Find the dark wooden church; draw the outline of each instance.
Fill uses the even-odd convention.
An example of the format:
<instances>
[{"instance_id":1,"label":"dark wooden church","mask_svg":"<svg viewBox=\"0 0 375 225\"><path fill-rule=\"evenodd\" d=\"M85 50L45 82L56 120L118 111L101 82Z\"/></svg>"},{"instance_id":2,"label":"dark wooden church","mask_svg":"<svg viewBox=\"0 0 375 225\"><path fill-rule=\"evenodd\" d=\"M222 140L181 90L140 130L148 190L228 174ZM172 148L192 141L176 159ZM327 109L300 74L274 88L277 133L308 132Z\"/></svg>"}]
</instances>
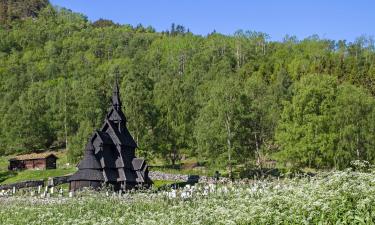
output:
<instances>
[{"instance_id":1,"label":"dark wooden church","mask_svg":"<svg viewBox=\"0 0 375 225\"><path fill-rule=\"evenodd\" d=\"M123 190L133 188L137 186L141 186L146 187L151 186L152 182L148 175L148 167L144 159L135 157L135 151L137 145L126 127L127 120L121 108L122 104L120 99L118 82L116 78L112 99L112 104L101 128L93 133L86 146L84 156L78 165L78 171L69 178L70 186L70 190L76 190L85 187L99 188L104 184L112 184L115 190Z\"/></svg>"}]
</instances>

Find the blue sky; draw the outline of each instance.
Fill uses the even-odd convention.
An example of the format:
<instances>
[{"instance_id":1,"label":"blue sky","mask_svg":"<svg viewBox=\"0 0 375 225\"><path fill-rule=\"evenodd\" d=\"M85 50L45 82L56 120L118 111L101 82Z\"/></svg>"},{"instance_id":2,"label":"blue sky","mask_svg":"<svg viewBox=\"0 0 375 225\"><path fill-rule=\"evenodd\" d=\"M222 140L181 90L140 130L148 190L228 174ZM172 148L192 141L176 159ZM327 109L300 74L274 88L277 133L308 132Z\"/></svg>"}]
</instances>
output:
<instances>
[{"instance_id":1,"label":"blue sky","mask_svg":"<svg viewBox=\"0 0 375 225\"><path fill-rule=\"evenodd\" d=\"M375 34L375 1L371 0L301 0L256 0L252 1L240 0L140 0L128 1L124 0L49 0L54 5L61 6L86 15L92 21L102 18L109 19L121 24L129 24L136 25L140 23L146 26L151 25L158 31L169 29L172 23L181 24L190 29L193 33L205 35L215 30L224 34L232 34L239 29L265 32L270 35L271 40L281 40L286 34L295 35L300 39L316 34L323 38L327 38L336 40L343 39L350 41L363 34L371 36Z\"/></svg>"}]
</instances>

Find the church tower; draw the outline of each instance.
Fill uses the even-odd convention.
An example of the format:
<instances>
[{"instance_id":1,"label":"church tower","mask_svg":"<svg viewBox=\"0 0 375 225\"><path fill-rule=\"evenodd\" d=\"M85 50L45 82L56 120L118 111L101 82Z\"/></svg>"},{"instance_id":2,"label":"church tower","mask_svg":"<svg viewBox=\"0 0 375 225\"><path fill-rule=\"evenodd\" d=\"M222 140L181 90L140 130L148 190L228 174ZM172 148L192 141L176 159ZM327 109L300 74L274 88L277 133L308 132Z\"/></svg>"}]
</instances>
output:
<instances>
[{"instance_id":1,"label":"church tower","mask_svg":"<svg viewBox=\"0 0 375 225\"><path fill-rule=\"evenodd\" d=\"M78 165L78 171L69 178L71 191L85 187L92 187L96 188L105 184L110 184L114 186L116 190L132 188L138 185L143 186L149 186L152 182L148 175L148 167L144 159L136 158L135 153L137 145L127 128L126 124L127 120L122 110L122 103L120 97L119 85L117 75L116 77L113 92L111 105L105 118L102 126L99 130L95 131L89 140L85 152L84 157Z\"/></svg>"}]
</instances>

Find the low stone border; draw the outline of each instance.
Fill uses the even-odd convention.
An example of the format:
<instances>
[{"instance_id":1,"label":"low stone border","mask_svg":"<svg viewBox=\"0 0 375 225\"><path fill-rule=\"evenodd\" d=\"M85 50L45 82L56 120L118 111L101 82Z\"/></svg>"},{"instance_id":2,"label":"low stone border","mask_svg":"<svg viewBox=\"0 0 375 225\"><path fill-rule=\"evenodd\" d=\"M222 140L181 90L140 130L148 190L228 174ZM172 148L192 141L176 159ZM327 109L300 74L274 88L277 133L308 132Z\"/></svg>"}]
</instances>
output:
<instances>
[{"instance_id":1,"label":"low stone border","mask_svg":"<svg viewBox=\"0 0 375 225\"><path fill-rule=\"evenodd\" d=\"M194 175L171 174L157 171L149 171L149 177L153 180L167 180L179 182L195 183L199 182L210 183L215 181L215 179L211 177ZM25 181L9 184L4 185L0 185L0 190L6 190L13 189L14 186L17 189L31 187L45 186L45 180L28 180L30 181ZM66 183L68 183L68 178L69 180L70 175L66 176L55 177L48 179L47 184L48 187L51 187ZM228 181L228 178L220 178L219 181L222 182Z\"/></svg>"},{"instance_id":2,"label":"low stone border","mask_svg":"<svg viewBox=\"0 0 375 225\"><path fill-rule=\"evenodd\" d=\"M2 185L0 186L0 190L7 190L15 188L18 189L22 188L33 187L44 186L44 180L30 180L28 181L24 181L10 184Z\"/></svg>"},{"instance_id":3,"label":"low stone border","mask_svg":"<svg viewBox=\"0 0 375 225\"><path fill-rule=\"evenodd\" d=\"M69 179L71 175L66 175L68 176L63 176L50 178L48 179L48 183L47 183L49 187L51 187L66 183L68 183L68 179Z\"/></svg>"},{"instance_id":4,"label":"low stone border","mask_svg":"<svg viewBox=\"0 0 375 225\"><path fill-rule=\"evenodd\" d=\"M188 175L174 174L163 173L158 171L150 171L149 174L149 178L150 176L151 180L168 180L180 182L186 182L188 179Z\"/></svg>"},{"instance_id":5,"label":"low stone border","mask_svg":"<svg viewBox=\"0 0 375 225\"><path fill-rule=\"evenodd\" d=\"M194 183L198 182L209 183L215 182L215 179L212 177L204 176L192 175L172 174L165 173L157 171L150 171L149 174L149 178L150 176L151 180L169 180L179 182L188 182ZM220 183L221 182L225 182L230 180L227 178L221 177L223 178L219 178Z\"/></svg>"}]
</instances>

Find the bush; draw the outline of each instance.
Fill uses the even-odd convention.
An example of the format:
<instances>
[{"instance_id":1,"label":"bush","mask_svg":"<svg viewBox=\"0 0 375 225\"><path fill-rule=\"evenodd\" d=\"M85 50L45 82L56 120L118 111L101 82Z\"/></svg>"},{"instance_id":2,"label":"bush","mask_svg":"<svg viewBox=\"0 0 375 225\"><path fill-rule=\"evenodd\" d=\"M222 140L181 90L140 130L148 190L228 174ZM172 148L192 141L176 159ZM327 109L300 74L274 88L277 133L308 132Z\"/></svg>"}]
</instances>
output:
<instances>
[{"instance_id":1,"label":"bush","mask_svg":"<svg viewBox=\"0 0 375 225\"><path fill-rule=\"evenodd\" d=\"M363 160L355 160L350 162L350 167L354 170L352 171L363 172L369 172L370 168L371 168L371 164L367 161Z\"/></svg>"}]
</instances>

